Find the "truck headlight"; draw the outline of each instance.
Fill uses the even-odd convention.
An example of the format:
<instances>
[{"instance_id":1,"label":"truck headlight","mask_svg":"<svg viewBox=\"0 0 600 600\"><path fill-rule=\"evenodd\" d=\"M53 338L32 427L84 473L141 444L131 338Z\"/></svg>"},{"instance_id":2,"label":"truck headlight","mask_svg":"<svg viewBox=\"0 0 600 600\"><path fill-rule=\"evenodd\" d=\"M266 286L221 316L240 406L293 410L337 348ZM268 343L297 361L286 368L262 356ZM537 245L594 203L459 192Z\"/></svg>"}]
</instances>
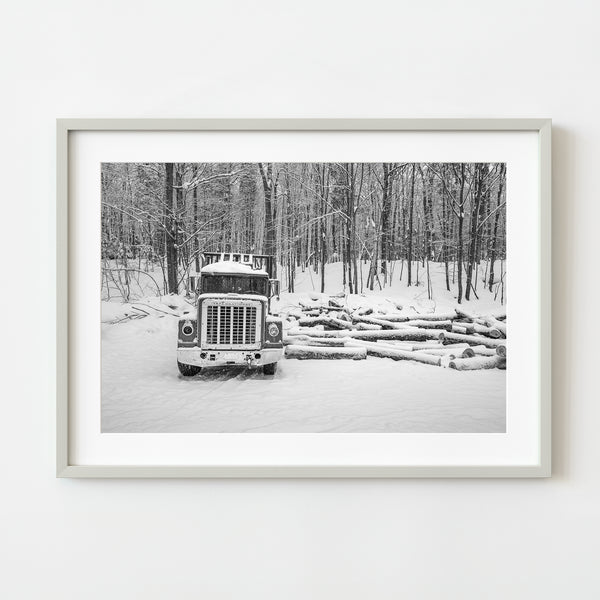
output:
<instances>
[{"instance_id":1,"label":"truck headlight","mask_svg":"<svg viewBox=\"0 0 600 600\"><path fill-rule=\"evenodd\" d=\"M278 336L280 331L279 326L275 323L270 323L268 327L268 332L269 336L274 338Z\"/></svg>"},{"instance_id":2,"label":"truck headlight","mask_svg":"<svg viewBox=\"0 0 600 600\"><path fill-rule=\"evenodd\" d=\"M182 333L187 336L188 336L192 335L194 330L192 325L189 321L184 324L182 328Z\"/></svg>"}]
</instances>

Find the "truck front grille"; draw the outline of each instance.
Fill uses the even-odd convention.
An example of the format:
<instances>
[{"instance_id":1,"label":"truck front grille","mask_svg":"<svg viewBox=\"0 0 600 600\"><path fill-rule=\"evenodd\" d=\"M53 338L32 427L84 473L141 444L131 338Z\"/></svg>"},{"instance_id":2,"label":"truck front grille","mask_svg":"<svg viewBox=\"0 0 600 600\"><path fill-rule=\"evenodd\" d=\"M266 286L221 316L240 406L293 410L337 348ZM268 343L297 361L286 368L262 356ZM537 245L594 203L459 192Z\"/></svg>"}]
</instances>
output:
<instances>
[{"instance_id":1,"label":"truck front grille","mask_svg":"<svg viewBox=\"0 0 600 600\"><path fill-rule=\"evenodd\" d=\"M257 321L258 307L254 305L208 305L206 308L204 329L206 344L210 346L246 346L255 345L257 340Z\"/></svg>"}]
</instances>

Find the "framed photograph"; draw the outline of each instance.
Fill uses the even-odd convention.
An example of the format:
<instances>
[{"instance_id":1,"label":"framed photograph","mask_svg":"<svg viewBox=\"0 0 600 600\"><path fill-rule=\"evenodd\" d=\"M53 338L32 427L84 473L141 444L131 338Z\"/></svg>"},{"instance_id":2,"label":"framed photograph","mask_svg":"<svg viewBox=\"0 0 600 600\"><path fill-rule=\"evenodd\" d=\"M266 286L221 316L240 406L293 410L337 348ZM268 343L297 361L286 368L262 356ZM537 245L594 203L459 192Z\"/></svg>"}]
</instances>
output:
<instances>
[{"instance_id":1,"label":"framed photograph","mask_svg":"<svg viewBox=\"0 0 600 600\"><path fill-rule=\"evenodd\" d=\"M550 477L550 311L551 121L546 119L408 120L292 119L288 120L66 119L57 122L57 307L57 476L64 477Z\"/></svg>"}]
</instances>

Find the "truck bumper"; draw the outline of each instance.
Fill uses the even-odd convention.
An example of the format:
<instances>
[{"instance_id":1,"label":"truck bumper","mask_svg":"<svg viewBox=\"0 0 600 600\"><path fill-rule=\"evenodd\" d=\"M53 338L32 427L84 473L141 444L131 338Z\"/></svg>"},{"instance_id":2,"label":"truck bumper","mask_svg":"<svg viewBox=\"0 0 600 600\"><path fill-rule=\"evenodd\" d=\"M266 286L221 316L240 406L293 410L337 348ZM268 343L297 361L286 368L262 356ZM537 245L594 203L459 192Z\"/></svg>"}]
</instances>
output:
<instances>
[{"instance_id":1,"label":"truck bumper","mask_svg":"<svg viewBox=\"0 0 600 600\"><path fill-rule=\"evenodd\" d=\"M200 348L177 348L177 360L181 363L202 367L214 367L232 365L256 367L276 362L280 360L283 356L283 348L273 348L254 350L204 350Z\"/></svg>"}]
</instances>

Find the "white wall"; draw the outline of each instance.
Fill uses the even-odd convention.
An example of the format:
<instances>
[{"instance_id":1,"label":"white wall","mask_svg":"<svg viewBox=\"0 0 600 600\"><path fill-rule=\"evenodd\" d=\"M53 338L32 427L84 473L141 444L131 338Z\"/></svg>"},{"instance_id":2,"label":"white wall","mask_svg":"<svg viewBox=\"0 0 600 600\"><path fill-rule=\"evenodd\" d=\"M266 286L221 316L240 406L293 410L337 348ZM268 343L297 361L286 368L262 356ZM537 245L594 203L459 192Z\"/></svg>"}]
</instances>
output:
<instances>
[{"instance_id":1,"label":"white wall","mask_svg":"<svg viewBox=\"0 0 600 600\"><path fill-rule=\"evenodd\" d=\"M583 1L340 2L306 1L203 2L146 0L130 2L22 1L3 4L0 63L2 88L1 178L3 359L1 428L0 595L7 598L461 598L600 598L600 509L600 454L597 332L589 323L599 306L598 255L600 129L598 62L600 47L596 3ZM290 116L403 117L552 117L554 121L554 478L540 481L67 481L54 479L53 315L54 121L56 117L265 117Z\"/></svg>"}]
</instances>

